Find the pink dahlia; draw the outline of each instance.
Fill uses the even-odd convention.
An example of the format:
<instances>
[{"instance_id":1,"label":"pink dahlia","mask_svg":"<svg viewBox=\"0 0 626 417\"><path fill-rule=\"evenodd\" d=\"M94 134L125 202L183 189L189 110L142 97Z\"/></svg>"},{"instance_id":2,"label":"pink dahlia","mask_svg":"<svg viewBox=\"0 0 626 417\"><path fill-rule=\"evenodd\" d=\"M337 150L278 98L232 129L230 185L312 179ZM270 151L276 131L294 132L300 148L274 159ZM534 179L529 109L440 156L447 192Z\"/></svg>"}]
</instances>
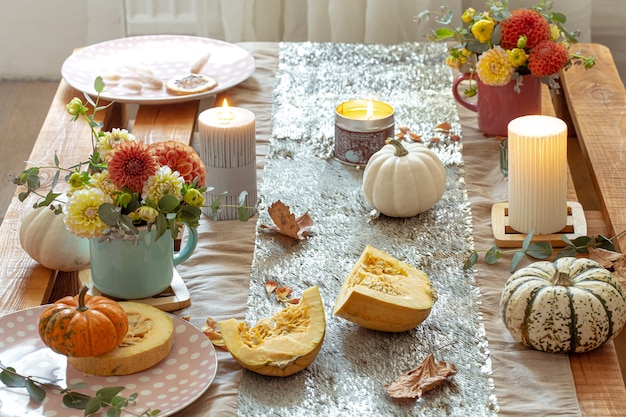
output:
<instances>
[{"instance_id":1,"label":"pink dahlia","mask_svg":"<svg viewBox=\"0 0 626 417\"><path fill-rule=\"evenodd\" d=\"M133 192L141 192L144 184L147 179L156 172L159 167L157 160L152 155L148 147L143 142L127 141L119 144L108 154L106 159L110 180L120 190L125 188Z\"/></svg>"},{"instance_id":2,"label":"pink dahlia","mask_svg":"<svg viewBox=\"0 0 626 417\"><path fill-rule=\"evenodd\" d=\"M505 49L512 49L517 47L518 41L521 36L527 36L526 46L528 48L532 48L536 45L551 38L551 30L548 21L536 11L528 9L518 9L512 11L509 17L501 22L501 41L500 45Z\"/></svg>"},{"instance_id":3,"label":"pink dahlia","mask_svg":"<svg viewBox=\"0 0 626 417\"><path fill-rule=\"evenodd\" d=\"M161 166L169 166L173 172L177 170L184 179L186 183L191 183L198 176L198 187L204 187L206 180L206 176L205 167L203 162L195 151L191 146L175 141L171 140L169 141L153 143L150 147L153 154Z\"/></svg>"},{"instance_id":4,"label":"pink dahlia","mask_svg":"<svg viewBox=\"0 0 626 417\"><path fill-rule=\"evenodd\" d=\"M528 62L528 67L532 74L538 77L548 76L556 73L563 69L569 59L569 54L567 49L563 44L550 41L544 41L532 49L529 55Z\"/></svg>"}]
</instances>

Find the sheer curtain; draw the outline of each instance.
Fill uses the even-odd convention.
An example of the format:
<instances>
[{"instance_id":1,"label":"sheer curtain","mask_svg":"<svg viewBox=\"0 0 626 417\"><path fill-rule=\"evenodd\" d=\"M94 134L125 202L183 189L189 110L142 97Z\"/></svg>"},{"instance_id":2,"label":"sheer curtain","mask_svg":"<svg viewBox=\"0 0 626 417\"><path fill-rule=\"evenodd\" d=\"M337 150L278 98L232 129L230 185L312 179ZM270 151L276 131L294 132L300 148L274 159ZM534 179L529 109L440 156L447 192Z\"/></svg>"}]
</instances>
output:
<instances>
[{"instance_id":1,"label":"sheer curtain","mask_svg":"<svg viewBox=\"0 0 626 417\"><path fill-rule=\"evenodd\" d=\"M437 10L441 4L449 4L457 20L464 9L470 6L479 11L485 10L485 0L199 0L198 21L199 35L234 42L257 41L293 41L391 43L407 41L424 41L424 35L434 26L433 22L418 25L413 19L422 9ZM589 43L591 34L591 0L554 0L553 10L567 14L567 28L571 30L581 29L582 34L580 40ZM510 9L535 5L538 0L510 0Z\"/></svg>"}]
</instances>

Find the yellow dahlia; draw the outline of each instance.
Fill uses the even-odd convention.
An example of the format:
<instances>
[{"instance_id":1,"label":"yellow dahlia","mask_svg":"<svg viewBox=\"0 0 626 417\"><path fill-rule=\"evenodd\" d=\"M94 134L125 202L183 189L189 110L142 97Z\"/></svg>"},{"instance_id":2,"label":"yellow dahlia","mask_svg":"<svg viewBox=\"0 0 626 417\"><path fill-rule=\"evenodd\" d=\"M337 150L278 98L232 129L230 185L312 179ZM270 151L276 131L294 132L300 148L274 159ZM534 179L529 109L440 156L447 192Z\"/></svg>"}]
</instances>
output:
<instances>
[{"instance_id":1,"label":"yellow dahlia","mask_svg":"<svg viewBox=\"0 0 626 417\"><path fill-rule=\"evenodd\" d=\"M101 204L106 203L113 203L111 197L98 188L85 188L74 192L69 198L66 207L67 212L64 219L66 226L70 232L80 237L87 238L93 238L102 236L104 232L109 226L102 222L98 214L98 210Z\"/></svg>"},{"instance_id":2,"label":"yellow dahlia","mask_svg":"<svg viewBox=\"0 0 626 417\"><path fill-rule=\"evenodd\" d=\"M485 84L493 86L499 86L506 85L512 78L515 68L510 62L507 52L499 46L489 49L480 56L476 67L476 71L481 81Z\"/></svg>"},{"instance_id":3,"label":"yellow dahlia","mask_svg":"<svg viewBox=\"0 0 626 417\"><path fill-rule=\"evenodd\" d=\"M177 171L172 171L169 166L161 166L155 174L149 177L144 186L142 192L142 199L149 199L157 203L164 195L169 194L173 196L178 200L182 200L182 189L184 184L184 180Z\"/></svg>"},{"instance_id":4,"label":"yellow dahlia","mask_svg":"<svg viewBox=\"0 0 626 417\"><path fill-rule=\"evenodd\" d=\"M114 198L117 191L118 191L115 186L112 182L107 170L103 172L95 173L91 178L90 184L94 187L98 188L102 190L107 194Z\"/></svg>"},{"instance_id":5,"label":"yellow dahlia","mask_svg":"<svg viewBox=\"0 0 626 417\"><path fill-rule=\"evenodd\" d=\"M513 48L515 49L507 50L507 54L509 59L510 64L515 67L519 67L525 65L528 59L528 55L523 49L517 48Z\"/></svg>"}]
</instances>

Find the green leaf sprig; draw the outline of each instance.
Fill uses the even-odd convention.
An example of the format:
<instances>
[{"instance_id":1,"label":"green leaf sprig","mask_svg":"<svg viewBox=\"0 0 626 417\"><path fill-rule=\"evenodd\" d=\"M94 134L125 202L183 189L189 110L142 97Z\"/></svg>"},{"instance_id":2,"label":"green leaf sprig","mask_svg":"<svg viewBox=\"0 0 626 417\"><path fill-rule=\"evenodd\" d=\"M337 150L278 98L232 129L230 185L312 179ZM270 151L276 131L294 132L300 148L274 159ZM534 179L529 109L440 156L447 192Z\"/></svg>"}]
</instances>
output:
<instances>
[{"instance_id":1,"label":"green leaf sprig","mask_svg":"<svg viewBox=\"0 0 626 417\"><path fill-rule=\"evenodd\" d=\"M510 268L510 272L514 272L525 255L538 260L557 259L568 256L573 257L579 254L589 254L589 248L603 249L611 251L615 251L613 240L625 233L626 229L612 238L608 238L602 235L598 235L597 237L581 236L571 240L565 234L560 238L565 242L565 246L557 250L555 250L549 241L532 242L534 231L529 232L522 244L521 248L512 250L502 250L496 245L485 251L472 250L464 263L463 269L470 269L479 261L479 252L485 252L484 258L486 263L490 265L496 264L500 259L503 254L513 253Z\"/></svg>"},{"instance_id":2,"label":"green leaf sprig","mask_svg":"<svg viewBox=\"0 0 626 417\"><path fill-rule=\"evenodd\" d=\"M126 409L129 405L135 405L139 393L134 393L127 397L117 395L126 388L122 386L100 388L93 397L77 391L88 387L87 383L79 383L63 388L55 384L59 381L41 377L20 375L14 367L6 366L0 362L0 381L6 386L12 388L25 388L32 400L38 403L42 403L46 396L46 388L57 390L63 395L63 404L70 408L84 410L84 416L93 415L102 409L106 409L106 417L120 417L122 412L139 417L152 417L160 414L160 410L149 408L140 414L133 413Z\"/></svg>"}]
</instances>

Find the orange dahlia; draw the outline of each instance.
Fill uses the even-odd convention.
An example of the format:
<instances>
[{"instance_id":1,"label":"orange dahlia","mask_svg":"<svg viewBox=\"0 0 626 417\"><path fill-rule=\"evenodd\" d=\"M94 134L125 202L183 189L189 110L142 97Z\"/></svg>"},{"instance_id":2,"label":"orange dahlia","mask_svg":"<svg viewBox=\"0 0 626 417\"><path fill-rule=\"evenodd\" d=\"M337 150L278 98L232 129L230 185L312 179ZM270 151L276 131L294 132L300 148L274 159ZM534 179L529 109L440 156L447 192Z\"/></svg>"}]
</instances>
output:
<instances>
[{"instance_id":1,"label":"orange dahlia","mask_svg":"<svg viewBox=\"0 0 626 417\"><path fill-rule=\"evenodd\" d=\"M156 172L159 167L157 160L153 157L148 147L143 142L127 141L119 144L108 154L106 159L110 180L120 190L125 188L133 192L141 192L145 181Z\"/></svg>"},{"instance_id":2,"label":"orange dahlia","mask_svg":"<svg viewBox=\"0 0 626 417\"><path fill-rule=\"evenodd\" d=\"M184 179L186 183L191 183L198 176L198 187L204 187L206 180L206 175L204 163L192 147L180 142L171 140L169 141L153 143L150 147L156 159L161 166L169 166L172 171L177 171Z\"/></svg>"},{"instance_id":3,"label":"orange dahlia","mask_svg":"<svg viewBox=\"0 0 626 417\"><path fill-rule=\"evenodd\" d=\"M538 77L548 76L556 73L563 69L569 59L569 54L567 48L562 44L549 41L544 41L531 50L528 60L528 67L531 73Z\"/></svg>"},{"instance_id":4,"label":"orange dahlia","mask_svg":"<svg viewBox=\"0 0 626 417\"><path fill-rule=\"evenodd\" d=\"M512 11L509 17L501 22L501 41L500 45L505 49L512 49L517 47L518 41L521 36L527 37L526 47L531 48L543 41L551 39L551 30L548 21L540 14L534 10L526 9L518 9Z\"/></svg>"}]
</instances>

